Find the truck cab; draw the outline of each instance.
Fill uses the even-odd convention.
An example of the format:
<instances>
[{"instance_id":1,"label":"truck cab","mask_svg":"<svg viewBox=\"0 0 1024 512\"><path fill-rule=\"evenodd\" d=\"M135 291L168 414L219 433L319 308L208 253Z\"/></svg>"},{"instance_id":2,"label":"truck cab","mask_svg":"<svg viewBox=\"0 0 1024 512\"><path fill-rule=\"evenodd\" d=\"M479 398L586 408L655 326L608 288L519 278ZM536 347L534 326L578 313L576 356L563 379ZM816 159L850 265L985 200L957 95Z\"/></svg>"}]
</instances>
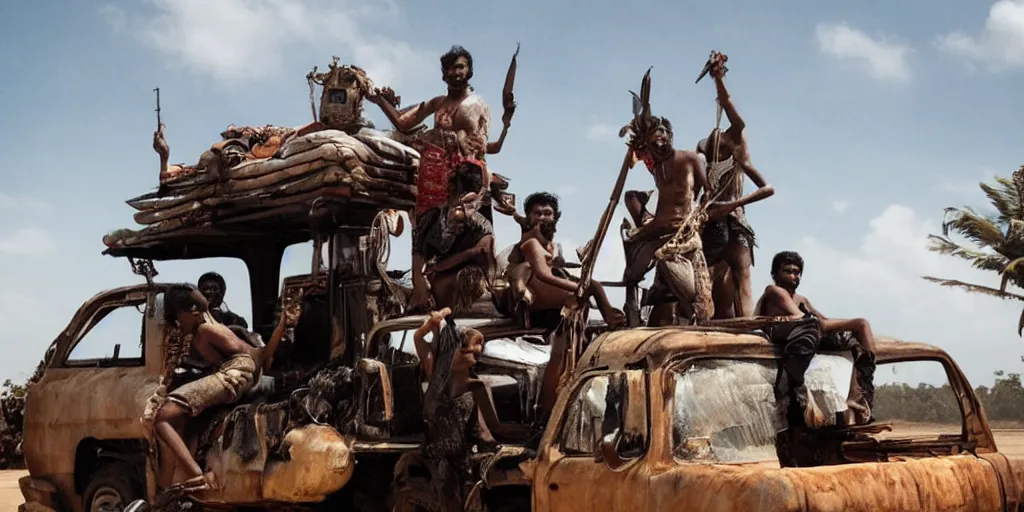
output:
<instances>
[{"instance_id":1,"label":"truck cab","mask_svg":"<svg viewBox=\"0 0 1024 512\"><path fill-rule=\"evenodd\" d=\"M877 375L899 369L926 368L950 387L949 400L960 412L958 425L911 427L897 420L886 421L893 404L878 403L877 422L859 427L836 426L815 430L787 426L773 392L780 352L757 332L735 329L676 327L609 332L595 340L583 355L569 385L561 393L535 459L521 465L530 483L533 511L581 509L638 510L865 510L1017 510L1024 499L1024 461L1000 454L982 409L960 368L944 351L928 345L881 338L877 347ZM847 355L824 353L815 356L806 381L822 411L837 412L843 410L853 364Z\"/></svg>"}]
</instances>

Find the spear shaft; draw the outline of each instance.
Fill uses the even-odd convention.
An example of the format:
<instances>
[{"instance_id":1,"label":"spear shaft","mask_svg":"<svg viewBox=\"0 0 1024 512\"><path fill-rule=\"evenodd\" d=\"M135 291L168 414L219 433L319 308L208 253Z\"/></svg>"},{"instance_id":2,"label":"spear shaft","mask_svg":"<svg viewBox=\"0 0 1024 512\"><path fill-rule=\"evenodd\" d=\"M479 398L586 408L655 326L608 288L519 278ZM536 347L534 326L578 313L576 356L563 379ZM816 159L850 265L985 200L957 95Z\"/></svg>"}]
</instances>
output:
<instances>
[{"instance_id":1,"label":"spear shaft","mask_svg":"<svg viewBox=\"0 0 1024 512\"><path fill-rule=\"evenodd\" d=\"M156 92L156 107L155 112L157 113L158 129L162 126L161 116L160 97L160 91L159 86L153 90Z\"/></svg>"}]
</instances>

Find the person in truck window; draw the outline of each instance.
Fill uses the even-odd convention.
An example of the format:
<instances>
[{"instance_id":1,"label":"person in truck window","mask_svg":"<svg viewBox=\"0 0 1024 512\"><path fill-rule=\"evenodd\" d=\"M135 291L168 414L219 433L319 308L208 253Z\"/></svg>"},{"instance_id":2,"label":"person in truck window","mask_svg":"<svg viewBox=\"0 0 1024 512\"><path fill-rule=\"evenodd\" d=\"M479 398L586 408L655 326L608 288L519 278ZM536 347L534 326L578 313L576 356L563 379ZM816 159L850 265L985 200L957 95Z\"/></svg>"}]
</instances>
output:
<instances>
[{"instance_id":1,"label":"person in truck window","mask_svg":"<svg viewBox=\"0 0 1024 512\"><path fill-rule=\"evenodd\" d=\"M218 322L228 327L238 326L248 330L248 322L242 317L229 310L224 300L226 292L226 281L221 275L215 272L208 272L199 277L197 284L199 290L205 298L209 305L209 312Z\"/></svg>"},{"instance_id":2,"label":"person in truck window","mask_svg":"<svg viewBox=\"0 0 1024 512\"><path fill-rule=\"evenodd\" d=\"M444 328L455 329L459 335L459 347L446 347L454 350L452 354L441 353L445 348L441 342L442 322L453 313L449 307L441 310L432 312L424 322L413 334L414 344L421 366L423 380L428 383L426 400L454 400L455 407L462 416L460 420L467 430L480 444L482 448L493 447L496 443L473 399L470 389L471 384L479 381L473 369L484 347L484 337L480 331L470 328L456 328L449 326ZM440 360L450 361L447 369L439 368L434 365ZM445 378L435 379L435 372L444 372ZM437 389L441 382L445 382L449 390ZM432 341L426 341L426 334L432 334Z\"/></svg>"},{"instance_id":3,"label":"person in truck window","mask_svg":"<svg viewBox=\"0 0 1024 512\"><path fill-rule=\"evenodd\" d=\"M759 316L783 317L794 322L801 320L814 319L820 334L817 346L809 348L811 352L806 358L808 365L814 352L850 350L853 356L855 369L848 407L853 411L856 423L870 423L874 396L873 376L875 368L875 342L870 323L863 318L847 319L828 318L816 309L805 296L795 293L801 281L804 265L803 257L792 251L783 251L774 256L771 267L771 274L775 284L767 286L764 293L755 306L755 314ZM788 336L786 326L775 326L776 335Z\"/></svg>"},{"instance_id":4,"label":"person in truck window","mask_svg":"<svg viewBox=\"0 0 1024 512\"><path fill-rule=\"evenodd\" d=\"M179 331L184 340L191 345L191 349L207 363L215 366L216 370L211 374L171 390L157 412L154 421L154 432L160 443L160 469L158 473L158 486L164 488L170 487L175 459L184 466L188 479L174 486L185 492L198 492L212 489L216 486L211 474L204 474L192 455L182 436L187 420L200 414L208 408L237 402L251 389L263 371L263 367L268 366L286 325L294 325L298 315L294 308L285 308L278 326L267 348L263 350L250 346L240 339L227 327L221 324L210 314L208 302L200 291L188 285L174 285L164 293L164 311L165 321Z\"/></svg>"}]
</instances>

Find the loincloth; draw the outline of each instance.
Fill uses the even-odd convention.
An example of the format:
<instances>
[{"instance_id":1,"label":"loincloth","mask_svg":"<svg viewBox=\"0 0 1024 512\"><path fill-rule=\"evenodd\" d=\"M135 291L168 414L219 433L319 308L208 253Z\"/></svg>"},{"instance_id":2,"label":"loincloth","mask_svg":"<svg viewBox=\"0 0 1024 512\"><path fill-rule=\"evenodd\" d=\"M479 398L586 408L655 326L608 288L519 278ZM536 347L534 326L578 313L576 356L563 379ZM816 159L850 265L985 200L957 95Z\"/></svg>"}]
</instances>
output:
<instances>
[{"instance_id":1,"label":"loincloth","mask_svg":"<svg viewBox=\"0 0 1024 512\"><path fill-rule=\"evenodd\" d=\"M671 252L676 255L669 257L658 257L658 252L672 241L677 228L667 227L641 237L624 240L624 247L627 263L623 276L623 283L640 283L651 268L655 268L655 274L648 298L644 305L650 305L674 302L684 302L689 304L700 321L710 319L713 314L713 304L711 300L711 286L710 275L698 240L689 240L683 243L694 248Z\"/></svg>"},{"instance_id":2,"label":"loincloth","mask_svg":"<svg viewBox=\"0 0 1024 512\"><path fill-rule=\"evenodd\" d=\"M463 158L458 150L446 150L430 143L420 142L417 148L420 152L420 163L417 175L417 196L415 212L416 217L431 209L438 208L447 204L448 194L448 181L453 170L462 162Z\"/></svg>"},{"instance_id":3,"label":"loincloth","mask_svg":"<svg viewBox=\"0 0 1024 512\"><path fill-rule=\"evenodd\" d=\"M755 233L746 222L731 214L720 220L708 220L705 224L702 234L704 252L709 266L713 266L722 260L726 248L733 243L738 243L747 248L750 253L751 265L754 257L753 249L756 245Z\"/></svg>"},{"instance_id":4,"label":"loincloth","mask_svg":"<svg viewBox=\"0 0 1024 512\"><path fill-rule=\"evenodd\" d=\"M167 400L182 406L189 410L193 417L197 416L207 409L213 406L231 404L241 398L253 385L256 379L257 370L255 362L250 355L244 353L235 355L223 361L218 369L212 374L181 386L175 389L168 394Z\"/></svg>"}]
</instances>

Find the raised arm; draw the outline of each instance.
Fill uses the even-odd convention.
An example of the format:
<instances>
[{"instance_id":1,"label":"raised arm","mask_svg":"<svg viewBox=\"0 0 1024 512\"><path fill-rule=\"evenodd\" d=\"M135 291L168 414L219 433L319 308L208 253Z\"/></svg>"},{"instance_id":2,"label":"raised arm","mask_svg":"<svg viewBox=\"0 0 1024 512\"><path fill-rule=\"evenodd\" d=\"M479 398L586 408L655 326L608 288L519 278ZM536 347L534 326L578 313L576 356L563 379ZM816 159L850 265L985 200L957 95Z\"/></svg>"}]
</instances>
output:
<instances>
[{"instance_id":1,"label":"raised arm","mask_svg":"<svg viewBox=\"0 0 1024 512\"><path fill-rule=\"evenodd\" d=\"M730 125L726 132L730 134L735 142L739 143L745 128L745 123L738 113L729 93L724 83L724 75L719 68L711 71L716 86L717 96L717 101L725 113Z\"/></svg>"},{"instance_id":2,"label":"raised arm","mask_svg":"<svg viewBox=\"0 0 1024 512\"><path fill-rule=\"evenodd\" d=\"M575 292L578 286L577 284L569 280L560 278L554 275L551 268L546 261L546 251L537 239L530 239L522 245L522 250L524 258L529 264L534 277L544 284L571 292Z\"/></svg>"},{"instance_id":3,"label":"raised arm","mask_svg":"<svg viewBox=\"0 0 1024 512\"><path fill-rule=\"evenodd\" d=\"M274 355L279 347L287 327L296 325L301 314L301 304L292 304L290 302L283 302L279 321L268 342L263 351L262 360L262 367L264 372L269 371L272 365Z\"/></svg>"},{"instance_id":4,"label":"raised arm","mask_svg":"<svg viewBox=\"0 0 1024 512\"><path fill-rule=\"evenodd\" d=\"M512 116L514 112L514 105L511 110L507 108L502 118L503 128L497 141L487 143L487 154L496 154L500 152L509 129Z\"/></svg>"},{"instance_id":5,"label":"raised arm","mask_svg":"<svg viewBox=\"0 0 1024 512\"><path fill-rule=\"evenodd\" d=\"M435 338L439 336L440 324L443 319L452 313L450 308L444 308L440 311L432 312L428 318L414 333L414 344L421 366L423 373L424 380L429 380L432 375L434 357L432 344L426 341L425 336L432 332Z\"/></svg>"},{"instance_id":6,"label":"raised arm","mask_svg":"<svg viewBox=\"0 0 1024 512\"><path fill-rule=\"evenodd\" d=\"M395 107L382 96L378 94L367 98L379 106L385 115L398 131L406 131L421 123L436 111L438 105L444 97L436 97L432 99L421 103L415 106L404 113L400 113Z\"/></svg>"}]
</instances>

